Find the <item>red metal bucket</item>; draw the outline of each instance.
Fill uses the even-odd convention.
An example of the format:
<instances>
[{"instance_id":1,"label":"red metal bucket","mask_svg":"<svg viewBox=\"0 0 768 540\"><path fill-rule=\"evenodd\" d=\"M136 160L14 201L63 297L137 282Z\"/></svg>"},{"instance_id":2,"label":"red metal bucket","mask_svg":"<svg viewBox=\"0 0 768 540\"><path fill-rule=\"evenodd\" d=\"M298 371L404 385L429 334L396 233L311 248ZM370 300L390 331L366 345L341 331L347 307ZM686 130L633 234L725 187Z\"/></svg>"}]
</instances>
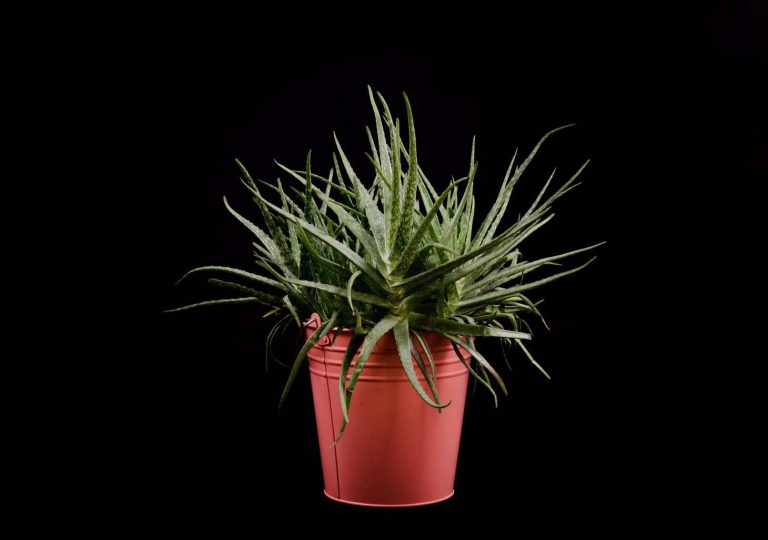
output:
<instances>
[{"instance_id":1,"label":"red metal bucket","mask_svg":"<svg viewBox=\"0 0 768 540\"><path fill-rule=\"evenodd\" d=\"M355 388L350 410L349 422L341 441L333 445L343 419L339 394L340 366L352 332L348 330L340 330L332 346L333 331L310 350L308 356L326 494L330 498L347 503L371 506L415 506L438 502L452 497L469 372L456 355L450 341L438 334L426 332L422 334L429 346L436 364L437 379L436 383L441 401L453 403L440 412L423 402L406 378L397 353L394 337L391 333L381 338L368 360ZM314 315L306 327L307 337L317 328L319 321ZM467 362L470 356L463 351Z\"/></svg>"}]
</instances>

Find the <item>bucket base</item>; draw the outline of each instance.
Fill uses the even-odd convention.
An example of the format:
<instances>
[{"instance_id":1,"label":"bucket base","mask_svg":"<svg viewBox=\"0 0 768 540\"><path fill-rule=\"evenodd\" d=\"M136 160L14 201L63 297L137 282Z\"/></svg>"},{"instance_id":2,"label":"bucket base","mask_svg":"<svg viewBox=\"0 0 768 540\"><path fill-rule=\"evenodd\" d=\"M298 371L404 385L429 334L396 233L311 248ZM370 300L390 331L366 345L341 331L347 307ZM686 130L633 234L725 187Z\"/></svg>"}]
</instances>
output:
<instances>
[{"instance_id":1,"label":"bucket base","mask_svg":"<svg viewBox=\"0 0 768 540\"><path fill-rule=\"evenodd\" d=\"M453 489L447 496L440 498L428 501L404 504L376 504L359 502L347 500L335 497L331 495L326 491L324 490L325 496L334 501L346 504L369 507L412 507L428 505L442 502L450 498L455 494Z\"/></svg>"}]
</instances>

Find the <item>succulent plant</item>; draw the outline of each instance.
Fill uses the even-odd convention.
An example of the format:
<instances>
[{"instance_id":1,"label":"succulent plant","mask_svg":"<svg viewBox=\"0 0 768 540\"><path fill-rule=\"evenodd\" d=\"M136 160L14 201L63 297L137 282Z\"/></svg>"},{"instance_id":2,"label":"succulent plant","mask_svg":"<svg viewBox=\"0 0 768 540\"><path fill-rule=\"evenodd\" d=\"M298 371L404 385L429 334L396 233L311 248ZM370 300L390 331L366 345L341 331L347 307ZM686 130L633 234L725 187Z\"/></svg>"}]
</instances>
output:
<instances>
[{"instance_id":1,"label":"succulent plant","mask_svg":"<svg viewBox=\"0 0 768 540\"><path fill-rule=\"evenodd\" d=\"M373 180L366 185L354 170L337 139L332 169L325 177L313 171L310 151L303 171L278 164L292 183L256 181L238 160L243 180L263 218L263 229L225 203L227 210L253 233L256 272L221 266L206 266L193 269L182 278L201 273L213 274L210 283L236 291L234 298L212 300L169 310L175 312L210 305L253 303L268 306L267 315L276 319L267 341L267 356L277 332L292 321L300 326L315 311L323 320L296 356L280 401L281 406L310 348L336 328L348 328L354 331L342 363L339 391L344 417L343 432L356 383L377 341L388 332L393 332L404 372L420 397L433 408L444 408L435 383L435 367L423 332L437 332L452 342L459 358L477 381L497 399L493 382L506 394L505 383L495 367L475 346L476 336L498 337L506 347L514 345L548 378L546 371L535 361L523 342L531 338L529 316L544 318L528 292L586 267L594 258L577 267L532 279L541 271L563 259L589 251L601 244L527 262L520 251L525 240L552 219L552 204L577 185L576 180L588 162L558 188L548 194L554 171L529 207L509 226L499 232L513 189L545 140L568 125L546 133L519 165L513 157L492 207L476 227L473 187L477 170L473 140L468 174L438 192L419 165L412 109L406 95L407 145L401 137L400 121L393 116L384 98L369 89L375 129L367 129ZM475 362L466 362L459 348L466 350ZM352 367L352 359L359 348L359 356ZM417 369L427 386L420 384Z\"/></svg>"}]
</instances>

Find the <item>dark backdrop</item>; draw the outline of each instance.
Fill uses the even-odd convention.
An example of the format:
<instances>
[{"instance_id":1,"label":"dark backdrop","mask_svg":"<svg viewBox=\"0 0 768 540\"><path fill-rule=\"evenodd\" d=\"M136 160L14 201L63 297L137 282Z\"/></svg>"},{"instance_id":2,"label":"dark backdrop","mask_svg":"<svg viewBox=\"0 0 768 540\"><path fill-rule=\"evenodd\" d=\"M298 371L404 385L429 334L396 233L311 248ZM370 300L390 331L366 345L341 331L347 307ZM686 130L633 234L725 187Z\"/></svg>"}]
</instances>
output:
<instances>
[{"instance_id":1,"label":"dark backdrop","mask_svg":"<svg viewBox=\"0 0 768 540\"><path fill-rule=\"evenodd\" d=\"M545 131L569 122L577 125L549 141L519 185L510 214L524 207L555 165L561 181L589 157L583 185L557 204L555 221L526 243L526 256L550 255L606 239L592 267L537 292L552 332L534 322L533 353L554 377L548 382L518 354L506 375L511 393L496 410L482 389L468 401L454 499L432 507L382 513L434 520L449 516L506 523L535 515L547 522L570 523L573 508L586 509L578 519L597 523L604 516L631 516L630 524L673 512L683 490L707 481L690 469L686 440L698 419L685 408L683 373L691 365L684 323L671 330L666 316L685 298L686 260L704 244L694 225L727 164L730 182L764 180L760 120L765 112L758 72L765 68L763 10L755 5L710 5L692 13L640 12L559 13L557 17L460 17L426 19L387 34L371 26L326 25L304 19L275 34L279 19L260 18L247 36L212 38L194 29L163 37L135 63L126 83L135 97L126 114L143 129L130 145L139 159L127 158L143 200L133 218L142 245L134 280L123 289L137 310L129 328L139 353L119 367L132 386L123 407L133 430L124 464L127 482L139 484L142 495L133 502L136 514L198 523L222 518L271 519L281 510L320 511L333 521L378 515L374 511L335 504L324 498L308 378L303 371L280 418L275 407L287 371L273 364L265 374L264 339L268 330L257 308L215 308L175 316L160 315L160 310L217 294L197 280L174 289L173 283L185 270L205 263L251 268L249 234L223 209L223 194L247 215L256 216L232 161L238 156L256 176L271 180L279 174L273 159L299 168L311 147L316 168L329 169L334 130L357 168L366 171L364 125L371 123L366 84L382 92L403 117L400 92L407 91L414 107L421 164L439 187L467 170L471 137L476 134L480 167L475 189L480 211L489 208L515 147L526 154ZM299 346L296 332L280 342L279 353L289 362ZM480 344L491 358L501 359L494 342ZM655 495L635 500L647 488Z\"/></svg>"}]
</instances>

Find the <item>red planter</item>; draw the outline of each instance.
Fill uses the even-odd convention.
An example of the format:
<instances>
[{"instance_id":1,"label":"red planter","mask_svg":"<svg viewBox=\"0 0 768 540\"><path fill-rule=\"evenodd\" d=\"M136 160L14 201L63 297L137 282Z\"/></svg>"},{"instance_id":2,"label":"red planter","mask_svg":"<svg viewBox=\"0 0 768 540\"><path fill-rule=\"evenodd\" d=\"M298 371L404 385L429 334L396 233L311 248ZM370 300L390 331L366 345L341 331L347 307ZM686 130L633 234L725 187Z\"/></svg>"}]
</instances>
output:
<instances>
[{"instance_id":1,"label":"red planter","mask_svg":"<svg viewBox=\"0 0 768 540\"><path fill-rule=\"evenodd\" d=\"M449 341L438 334L423 333L436 363L438 392L443 403L453 402L440 413L422 401L406 378L398 356L394 338L391 333L381 339L370 356L355 389L350 409L349 423L341 440L333 445L343 417L338 389L340 366L352 332L343 329L331 346L332 332L309 351L308 356L326 494L330 498L347 503L372 506L414 506L439 502L452 496L469 373L457 357ZM318 319L314 316L306 328L307 337L317 328Z\"/></svg>"}]
</instances>

